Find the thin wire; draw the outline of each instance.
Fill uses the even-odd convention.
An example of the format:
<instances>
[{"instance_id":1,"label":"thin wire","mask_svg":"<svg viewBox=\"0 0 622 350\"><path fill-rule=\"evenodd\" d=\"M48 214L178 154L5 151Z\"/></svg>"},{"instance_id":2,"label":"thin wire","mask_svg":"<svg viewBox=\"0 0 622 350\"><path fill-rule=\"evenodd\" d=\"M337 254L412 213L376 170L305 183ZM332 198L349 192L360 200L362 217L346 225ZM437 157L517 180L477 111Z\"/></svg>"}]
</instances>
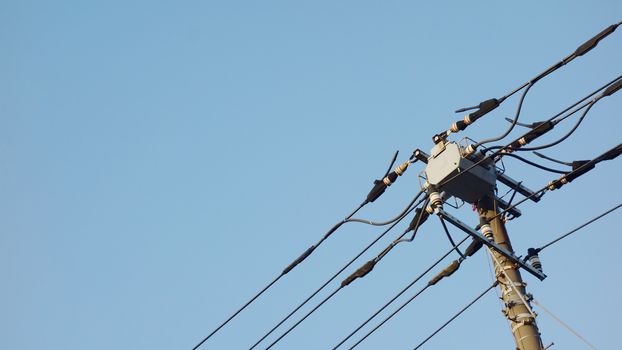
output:
<instances>
[{"instance_id":1,"label":"thin wire","mask_svg":"<svg viewBox=\"0 0 622 350\"><path fill-rule=\"evenodd\" d=\"M505 277L508 283L512 289L513 289L529 312L535 320L536 316L529 304L527 302L522 293L518 290L514 284L514 281L510 278L505 270L505 269L500 263L490 248L487 247L487 248L489 252L496 264L498 268L502 273Z\"/></svg>"},{"instance_id":2,"label":"thin wire","mask_svg":"<svg viewBox=\"0 0 622 350\"><path fill-rule=\"evenodd\" d=\"M559 237L537 249L539 251L540 251L567 237L586 226L594 222L616 210L622 207L622 203L620 203L612 208L597 216L588 221L581 225L573 229L567 233Z\"/></svg>"},{"instance_id":3,"label":"thin wire","mask_svg":"<svg viewBox=\"0 0 622 350\"><path fill-rule=\"evenodd\" d=\"M322 290L336 278L346 269L383 237L405 217L417 207L420 203L427 198L423 198L406 213L402 218L397 221L371 242L359 253L331 277L321 286L316 290L292 311L264 335L253 345L248 350L252 350L292 316L301 308L305 305ZM416 198L417 198L424 192L420 192ZM404 235L404 232L400 237Z\"/></svg>"},{"instance_id":4,"label":"thin wire","mask_svg":"<svg viewBox=\"0 0 622 350\"><path fill-rule=\"evenodd\" d=\"M473 300L463 308L459 312L454 315L446 322L430 335L415 347L413 350L417 350L449 324L462 314L465 311L474 304L492 289L495 288L498 283L496 281L492 285L487 288Z\"/></svg>"},{"instance_id":5,"label":"thin wire","mask_svg":"<svg viewBox=\"0 0 622 350\"><path fill-rule=\"evenodd\" d=\"M416 293L396 310L392 313L379 324L371 330L348 349L351 350L357 346L368 337L383 325L396 314L399 312L412 301L416 298L432 285L428 283L421 289Z\"/></svg>"},{"instance_id":6,"label":"thin wire","mask_svg":"<svg viewBox=\"0 0 622 350\"><path fill-rule=\"evenodd\" d=\"M316 310L320 307L333 296L343 288L344 287L340 286L335 290L317 305L308 313L301 319L298 321L292 326L284 333L280 336L265 349L266 350L270 349L290 332L295 328L301 323Z\"/></svg>"},{"instance_id":7,"label":"thin wire","mask_svg":"<svg viewBox=\"0 0 622 350\"><path fill-rule=\"evenodd\" d=\"M286 269L271 282L249 300L222 323L208 335L202 339L199 343L192 348L192 350L196 350L240 313L271 287L286 274L292 269ZM357 213L363 206L367 204L367 201L362 203L350 214L342 221L329 230L322 238L319 242L314 245L314 249L316 248L326 239L339 227L347 220Z\"/></svg>"},{"instance_id":8,"label":"thin wire","mask_svg":"<svg viewBox=\"0 0 622 350\"><path fill-rule=\"evenodd\" d=\"M455 247L453 247L445 253L423 272L419 275L410 283L399 292L371 316L366 320L347 336L336 345L332 350L335 350L349 339L361 329L402 295L416 283L454 251ZM463 244L468 238L468 236L460 241L456 246L457 247Z\"/></svg>"},{"instance_id":9,"label":"thin wire","mask_svg":"<svg viewBox=\"0 0 622 350\"><path fill-rule=\"evenodd\" d=\"M215 329L207 336L198 343L192 350L196 350L205 342L223 327L243 310L275 283L285 274L281 274L266 286L252 298L225 321Z\"/></svg>"},{"instance_id":10,"label":"thin wire","mask_svg":"<svg viewBox=\"0 0 622 350\"><path fill-rule=\"evenodd\" d=\"M596 347L575 330L563 321L549 310L542 305L536 300L533 297L532 300L534 303L536 305L548 314L555 320L585 343L590 347L595 350L596 350Z\"/></svg>"},{"instance_id":11,"label":"thin wire","mask_svg":"<svg viewBox=\"0 0 622 350\"><path fill-rule=\"evenodd\" d=\"M487 139L478 142L473 146L476 148L486 143L498 141L506 137L515 127L521 113L523 103L526 96L529 91L533 85L530 81L526 88L523 92L520 99L515 116L509 128L502 134L496 137Z\"/></svg>"},{"instance_id":12,"label":"thin wire","mask_svg":"<svg viewBox=\"0 0 622 350\"><path fill-rule=\"evenodd\" d=\"M503 155L505 156L509 156L513 158L517 159L525 163L546 171L559 174L566 174L567 172L568 171L564 171L550 168L536 163L517 155L512 153L507 153Z\"/></svg>"}]
</instances>

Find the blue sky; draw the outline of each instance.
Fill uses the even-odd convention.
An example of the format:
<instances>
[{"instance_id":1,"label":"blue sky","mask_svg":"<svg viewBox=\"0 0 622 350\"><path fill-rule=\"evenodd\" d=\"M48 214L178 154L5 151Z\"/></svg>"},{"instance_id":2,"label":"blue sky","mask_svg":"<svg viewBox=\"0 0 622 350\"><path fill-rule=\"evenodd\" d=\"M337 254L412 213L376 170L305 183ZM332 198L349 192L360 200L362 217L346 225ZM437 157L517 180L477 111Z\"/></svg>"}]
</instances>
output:
<instances>
[{"instance_id":1,"label":"blue sky","mask_svg":"<svg viewBox=\"0 0 622 350\"><path fill-rule=\"evenodd\" d=\"M163 1L21 1L0 3L0 211L0 272L4 281L0 294L0 349L189 349L359 203L399 148L402 162L415 148L431 149L431 137L461 117L452 110L507 93L574 50L581 43L620 19L622 3L614 1L524 2L513 4L485 1L478 4L450 1L421 4L415 2ZM533 296L600 348L616 348L617 311L622 308L617 277L620 213L615 213L541 253L547 280L525 276ZM399 246L366 277L340 292L279 344L280 349L330 348L450 247L436 219L428 221L413 243ZM382 231L375 228L349 223L332 236L314 254L203 346L207 349L245 349ZM517 253L543 244L619 202L622 192L619 185L620 160L605 163L560 191L549 192L540 203L524 203L523 216L507 224ZM451 278L430 289L359 347L363 349L410 349L492 282L487 255L480 251ZM620 28L595 49L537 84L525 100L522 122L545 119L620 74L622 34ZM426 345L427 349L513 347L513 339L492 292ZM619 93L596 104L577 134L546 154L566 160L588 159L619 143L618 113L622 98ZM382 219L395 216L418 190L418 163L377 201L360 212L359 217ZM499 134L516 106L515 97L460 135L480 139ZM587 348L536 307L544 342L562 350ZM556 177L509 159L505 164L510 175L536 190ZM380 251L404 228L397 228L347 271L351 272ZM478 220L468 205L451 212L473 226ZM547 139L561 135L568 124Z\"/></svg>"}]
</instances>

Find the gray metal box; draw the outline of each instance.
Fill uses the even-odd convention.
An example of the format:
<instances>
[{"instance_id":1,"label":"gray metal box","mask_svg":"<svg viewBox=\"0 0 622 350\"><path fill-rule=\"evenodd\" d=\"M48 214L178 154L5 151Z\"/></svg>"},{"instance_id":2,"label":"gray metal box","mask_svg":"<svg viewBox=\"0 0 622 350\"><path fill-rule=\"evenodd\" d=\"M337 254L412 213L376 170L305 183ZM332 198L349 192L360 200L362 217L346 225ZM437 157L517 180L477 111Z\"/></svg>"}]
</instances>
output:
<instances>
[{"instance_id":1,"label":"gray metal box","mask_svg":"<svg viewBox=\"0 0 622 350\"><path fill-rule=\"evenodd\" d=\"M439 191L444 191L469 203L474 203L485 195L491 193L495 187L496 177L496 173L494 168L487 165L478 165L452 180L448 181L459 173L463 173L475 163L468 159L462 157L460 146L454 142L450 143L439 143L433 148L425 170L427 181L432 185L439 185Z\"/></svg>"}]
</instances>

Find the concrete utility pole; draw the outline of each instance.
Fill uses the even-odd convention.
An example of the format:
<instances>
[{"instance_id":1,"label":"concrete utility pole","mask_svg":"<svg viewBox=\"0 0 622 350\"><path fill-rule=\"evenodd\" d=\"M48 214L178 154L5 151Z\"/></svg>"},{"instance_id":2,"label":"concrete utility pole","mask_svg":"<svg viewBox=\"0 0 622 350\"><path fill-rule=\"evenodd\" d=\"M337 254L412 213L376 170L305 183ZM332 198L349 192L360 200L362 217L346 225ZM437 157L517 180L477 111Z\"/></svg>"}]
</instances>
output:
<instances>
[{"instance_id":1,"label":"concrete utility pole","mask_svg":"<svg viewBox=\"0 0 622 350\"><path fill-rule=\"evenodd\" d=\"M517 265L493 249L490 249L497 279L502 293L502 299L505 305L503 313L508 320L516 343L516 350L542 350L543 347L535 316L531 309L526 293L526 288ZM482 233L488 238L509 251L514 252L502 218L496 216L497 210L492 193L478 201L477 207L482 227Z\"/></svg>"}]
</instances>

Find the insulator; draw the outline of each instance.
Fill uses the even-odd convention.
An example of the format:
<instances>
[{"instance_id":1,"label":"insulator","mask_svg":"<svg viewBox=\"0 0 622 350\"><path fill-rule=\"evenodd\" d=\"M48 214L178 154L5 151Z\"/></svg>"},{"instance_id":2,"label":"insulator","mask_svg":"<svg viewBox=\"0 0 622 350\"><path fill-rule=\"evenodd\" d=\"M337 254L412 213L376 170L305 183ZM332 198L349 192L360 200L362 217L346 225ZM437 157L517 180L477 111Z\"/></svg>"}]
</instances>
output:
<instances>
[{"instance_id":1,"label":"insulator","mask_svg":"<svg viewBox=\"0 0 622 350\"><path fill-rule=\"evenodd\" d=\"M533 248L529 248L528 251L528 260L531 265L536 269L541 272L543 272L542 267L541 261L538 255L537 250Z\"/></svg>"},{"instance_id":2,"label":"insulator","mask_svg":"<svg viewBox=\"0 0 622 350\"><path fill-rule=\"evenodd\" d=\"M480 230L483 235L490 241L494 241L493 233L492 229L489 224L485 224L483 225L482 225Z\"/></svg>"},{"instance_id":3,"label":"insulator","mask_svg":"<svg viewBox=\"0 0 622 350\"><path fill-rule=\"evenodd\" d=\"M430 207L434 209L435 210L438 208L442 208L443 203L441 195L437 192L431 192L429 195Z\"/></svg>"}]
</instances>

